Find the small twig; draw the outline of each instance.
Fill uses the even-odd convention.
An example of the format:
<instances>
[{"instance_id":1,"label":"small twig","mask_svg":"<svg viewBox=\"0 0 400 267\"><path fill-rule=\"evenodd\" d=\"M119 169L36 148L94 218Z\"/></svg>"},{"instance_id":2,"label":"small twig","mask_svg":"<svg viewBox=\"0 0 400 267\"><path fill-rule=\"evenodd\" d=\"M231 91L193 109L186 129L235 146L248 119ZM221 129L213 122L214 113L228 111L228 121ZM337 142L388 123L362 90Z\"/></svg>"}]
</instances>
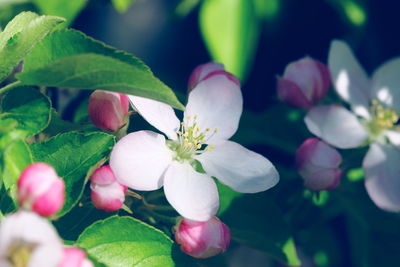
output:
<instances>
[{"instance_id":1,"label":"small twig","mask_svg":"<svg viewBox=\"0 0 400 267\"><path fill-rule=\"evenodd\" d=\"M144 199L142 198L144 197L135 192L128 189L126 192L126 195L128 195L140 200Z\"/></svg>"},{"instance_id":2,"label":"small twig","mask_svg":"<svg viewBox=\"0 0 400 267\"><path fill-rule=\"evenodd\" d=\"M9 84L1 88L0 89L0 94L2 94L22 84L20 81L16 81L14 82Z\"/></svg>"}]
</instances>

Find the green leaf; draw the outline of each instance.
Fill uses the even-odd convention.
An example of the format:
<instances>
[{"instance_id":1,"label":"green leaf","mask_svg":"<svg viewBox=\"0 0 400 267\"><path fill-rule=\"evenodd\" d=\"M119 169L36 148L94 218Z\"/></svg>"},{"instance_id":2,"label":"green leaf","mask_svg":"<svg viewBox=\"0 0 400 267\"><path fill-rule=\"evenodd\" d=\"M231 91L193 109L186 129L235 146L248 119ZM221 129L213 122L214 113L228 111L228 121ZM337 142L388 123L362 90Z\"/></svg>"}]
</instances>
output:
<instances>
[{"instance_id":1,"label":"green leaf","mask_svg":"<svg viewBox=\"0 0 400 267\"><path fill-rule=\"evenodd\" d=\"M56 31L50 34L39 43L28 55L24 62L24 71L30 71L44 66L59 59L70 56L81 54L93 53L111 57L131 65L144 71L151 72L148 66L147 66L139 59L123 51L116 49L90 37L79 31L71 29L65 29Z\"/></svg>"},{"instance_id":2,"label":"green leaf","mask_svg":"<svg viewBox=\"0 0 400 267\"><path fill-rule=\"evenodd\" d=\"M260 32L258 20L253 7L253 2L249 0L205 0L201 6L200 15L200 28L207 47L213 59L218 62L225 64L226 69L236 75L242 80L244 80L251 66L255 53Z\"/></svg>"},{"instance_id":3,"label":"green leaf","mask_svg":"<svg viewBox=\"0 0 400 267\"><path fill-rule=\"evenodd\" d=\"M280 104L272 106L262 113L256 113L248 111L243 112L241 120L241 124L238 132L234 135L233 139L237 142L245 146L259 144L263 144L274 147L289 154L294 155L296 150L306 138L310 135L302 119L302 115L299 111Z\"/></svg>"},{"instance_id":4,"label":"green leaf","mask_svg":"<svg viewBox=\"0 0 400 267\"><path fill-rule=\"evenodd\" d=\"M129 7L132 3L136 1L137 0L112 0L112 3L117 11L122 12L126 12Z\"/></svg>"},{"instance_id":5,"label":"green leaf","mask_svg":"<svg viewBox=\"0 0 400 267\"><path fill-rule=\"evenodd\" d=\"M266 192L257 194L245 194L237 193L221 183L217 182L221 205L221 208L218 214L222 221L231 228L231 239L243 245L260 250L270 255L280 261L291 266L299 266L300 264L288 225L284 219L281 211L277 206L272 197L270 190Z\"/></svg>"},{"instance_id":6,"label":"green leaf","mask_svg":"<svg viewBox=\"0 0 400 267\"><path fill-rule=\"evenodd\" d=\"M119 217L115 216L104 220L96 222L85 230L78 239L77 243L80 247L85 249L89 255L99 262L111 267L127 266L132 267L136 266L145 267L162 267L175 266L172 256L173 250L173 242L163 233L157 229L150 226L138 220L128 217Z\"/></svg>"},{"instance_id":7,"label":"green leaf","mask_svg":"<svg viewBox=\"0 0 400 267\"><path fill-rule=\"evenodd\" d=\"M23 12L16 16L13 20L8 23L3 32L0 33L0 57L2 61L0 65L0 81L4 79L19 63L32 48L41 40L58 24L64 21L64 18L49 16L38 16L37 14L30 12Z\"/></svg>"},{"instance_id":8,"label":"green leaf","mask_svg":"<svg viewBox=\"0 0 400 267\"><path fill-rule=\"evenodd\" d=\"M94 90L99 89L118 92L150 98L169 104L175 108L184 109L183 105L180 103L171 89L154 76L146 65L138 59L124 52L116 50L90 38L79 32L70 30L62 30L49 35L44 41L33 50L25 60L23 72L16 77L26 84L32 84L36 85L86 89Z\"/></svg>"},{"instance_id":9,"label":"green leaf","mask_svg":"<svg viewBox=\"0 0 400 267\"><path fill-rule=\"evenodd\" d=\"M29 165L33 163L32 156L29 148L25 142L21 140L19 140L12 143L4 149L3 158L3 169L2 176L4 184L5 189L10 192L11 196L14 197L16 190L16 183L22 171Z\"/></svg>"},{"instance_id":10,"label":"green leaf","mask_svg":"<svg viewBox=\"0 0 400 267\"><path fill-rule=\"evenodd\" d=\"M68 0L32 0L34 4L38 7L41 13L49 15L58 16L66 18L68 23L72 23L75 18L79 13L87 4L87 0L72 0L74 1Z\"/></svg>"},{"instance_id":11,"label":"green leaf","mask_svg":"<svg viewBox=\"0 0 400 267\"><path fill-rule=\"evenodd\" d=\"M21 138L35 135L45 129L49 122L50 118L51 104L49 99L35 88L26 86L20 86L8 92L1 102L2 113L0 115L0 121L13 119L16 123L15 130L19 131Z\"/></svg>"},{"instance_id":12,"label":"green leaf","mask_svg":"<svg viewBox=\"0 0 400 267\"><path fill-rule=\"evenodd\" d=\"M115 141L113 136L103 133L96 132L88 134L72 132L68 132L56 136L44 142L31 144L31 148L34 161L47 163L55 168L58 175L64 179L66 186L66 201L64 207L57 215L57 217L63 216L76 205L80 198L87 180L87 175L90 175L93 168L102 163L109 153Z\"/></svg>"},{"instance_id":13,"label":"green leaf","mask_svg":"<svg viewBox=\"0 0 400 267\"><path fill-rule=\"evenodd\" d=\"M50 136L54 136L60 133L74 131L85 132L94 131L98 131L98 128L91 124L87 124L75 123L61 119L60 115L53 109L52 108L51 115L51 120L48 126L43 132L45 135Z\"/></svg>"},{"instance_id":14,"label":"green leaf","mask_svg":"<svg viewBox=\"0 0 400 267\"><path fill-rule=\"evenodd\" d=\"M347 224L350 246L350 251L353 262L353 266L360 267L383 266L394 266L399 262L400 244L400 214L385 211L379 208L373 203L368 195L362 180L356 182L343 183L340 190L332 191L332 195L339 204L346 210Z\"/></svg>"}]
</instances>

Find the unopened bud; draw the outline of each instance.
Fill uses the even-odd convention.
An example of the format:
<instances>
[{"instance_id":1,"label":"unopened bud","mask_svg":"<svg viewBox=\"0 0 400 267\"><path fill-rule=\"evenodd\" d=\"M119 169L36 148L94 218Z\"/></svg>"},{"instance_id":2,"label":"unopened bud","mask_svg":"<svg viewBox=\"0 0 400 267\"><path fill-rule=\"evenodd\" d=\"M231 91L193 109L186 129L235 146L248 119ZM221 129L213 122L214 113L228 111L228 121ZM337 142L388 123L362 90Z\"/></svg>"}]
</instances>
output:
<instances>
[{"instance_id":1,"label":"unopened bud","mask_svg":"<svg viewBox=\"0 0 400 267\"><path fill-rule=\"evenodd\" d=\"M124 94L117 93L108 91L96 90L91 95L89 100L88 111L90 117L92 121L98 128L110 131L115 131L119 129L126 124L129 112L129 102L128 97Z\"/></svg>"},{"instance_id":2,"label":"unopened bud","mask_svg":"<svg viewBox=\"0 0 400 267\"><path fill-rule=\"evenodd\" d=\"M91 179L91 198L93 203L96 208L106 211L110 212L118 210L122 207L125 200L125 194L127 190L127 187L118 183L109 165L106 165L99 168L92 174Z\"/></svg>"},{"instance_id":3,"label":"unopened bud","mask_svg":"<svg viewBox=\"0 0 400 267\"><path fill-rule=\"evenodd\" d=\"M331 81L329 71L327 67L324 64L309 57L304 58L291 63L287 66L282 77L278 77L277 82L277 91L279 99L297 108L310 108L325 96L329 88Z\"/></svg>"},{"instance_id":4,"label":"unopened bud","mask_svg":"<svg viewBox=\"0 0 400 267\"><path fill-rule=\"evenodd\" d=\"M71 247L67 247L63 249L63 258L61 262L58 267L94 267L93 263L86 257L86 253L82 250L78 248Z\"/></svg>"},{"instance_id":5,"label":"unopened bud","mask_svg":"<svg viewBox=\"0 0 400 267\"><path fill-rule=\"evenodd\" d=\"M21 207L32 210L42 216L48 217L53 215L59 211L64 204L65 198L65 185L63 179L59 178L53 167L44 163L36 163L29 166L23 170L17 184L18 190L18 200Z\"/></svg>"},{"instance_id":6,"label":"unopened bud","mask_svg":"<svg viewBox=\"0 0 400 267\"><path fill-rule=\"evenodd\" d=\"M342 171L339 167L342 161L342 158L338 151L324 142L316 138L309 138L300 146L296 152L296 161L299 173L304 180L304 183L307 188L313 190L331 190L337 187L340 181Z\"/></svg>"},{"instance_id":7,"label":"unopened bud","mask_svg":"<svg viewBox=\"0 0 400 267\"><path fill-rule=\"evenodd\" d=\"M214 256L227 250L230 243L230 229L215 216L208 221L204 222L193 221L185 218L183 218L176 227L176 231L175 238L177 243L181 245L182 251L191 256L197 258L206 258Z\"/></svg>"},{"instance_id":8,"label":"unopened bud","mask_svg":"<svg viewBox=\"0 0 400 267\"><path fill-rule=\"evenodd\" d=\"M215 62L211 62L204 64L200 65L195 68L190 76L188 84L189 93L193 88L195 88L197 84L215 75L224 75L230 80L239 86L240 86L240 82L234 75L230 73L225 71L223 64L222 64Z\"/></svg>"}]
</instances>

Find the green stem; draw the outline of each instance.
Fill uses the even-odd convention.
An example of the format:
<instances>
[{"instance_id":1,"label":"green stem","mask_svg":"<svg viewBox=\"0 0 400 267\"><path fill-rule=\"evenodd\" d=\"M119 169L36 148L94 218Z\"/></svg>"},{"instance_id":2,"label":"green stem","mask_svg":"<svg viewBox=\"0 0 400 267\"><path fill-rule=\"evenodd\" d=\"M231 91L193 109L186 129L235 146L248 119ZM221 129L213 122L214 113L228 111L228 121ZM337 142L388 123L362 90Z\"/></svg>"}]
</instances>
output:
<instances>
[{"instance_id":1,"label":"green stem","mask_svg":"<svg viewBox=\"0 0 400 267\"><path fill-rule=\"evenodd\" d=\"M146 210L145 214L146 213L148 214L150 218L153 218L157 220L158 221L171 225L175 225L177 222L177 218L179 217L172 217L164 215L162 215L152 210Z\"/></svg>"},{"instance_id":2,"label":"green stem","mask_svg":"<svg viewBox=\"0 0 400 267\"><path fill-rule=\"evenodd\" d=\"M155 200L161 197L164 197L164 193L161 189L160 191L156 191L151 193L146 196L147 201Z\"/></svg>"},{"instance_id":3,"label":"green stem","mask_svg":"<svg viewBox=\"0 0 400 267\"><path fill-rule=\"evenodd\" d=\"M20 81L16 81L14 82L9 84L1 88L0 89L0 94L2 94L22 84Z\"/></svg>"}]
</instances>

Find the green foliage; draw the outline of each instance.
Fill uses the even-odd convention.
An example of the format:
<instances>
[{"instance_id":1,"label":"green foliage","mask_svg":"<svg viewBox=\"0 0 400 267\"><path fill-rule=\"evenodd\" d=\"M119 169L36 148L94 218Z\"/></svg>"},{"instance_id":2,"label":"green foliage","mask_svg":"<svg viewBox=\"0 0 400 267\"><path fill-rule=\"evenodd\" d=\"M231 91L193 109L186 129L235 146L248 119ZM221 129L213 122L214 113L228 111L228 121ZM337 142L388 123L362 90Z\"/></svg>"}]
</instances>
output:
<instances>
[{"instance_id":1,"label":"green foliage","mask_svg":"<svg viewBox=\"0 0 400 267\"><path fill-rule=\"evenodd\" d=\"M114 216L102 221L96 222L82 233L77 242L80 247L85 249L89 255L99 262L105 264L109 267L129 266L133 267L137 266L146 267L163 267L176 266L179 264L174 262L174 258L173 241L160 231L138 220L128 217L120 217Z\"/></svg>"},{"instance_id":2,"label":"green foliage","mask_svg":"<svg viewBox=\"0 0 400 267\"><path fill-rule=\"evenodd\" d=\"M72 0L74 1L68 0L31 0L37 6L41 13L49 15L64 17L67 21L68 24L72 22L79 13L86 5L88 1L86 0Z\"/></svg>"},{"instance_id":3,"label":"green foliage","mask_svg":"<svg viewBox=\"0 0 400 267\"><path fill-rule=\"evenodd\" d=\"M263 193L250 195L246 194L237 193L221 183L217 183L221 203L221 207L217 216L230 227L232 239L233 240L243 245L258 249L270 255L276 259L291 266L300 266L300 261L298 258L292 237L290 232L289 225L285 222L283 214L276 204L270 191Z\"/></svg>"},{"instance_id":4,"label":"green foliage","mask_svg":"<svg viewBox=\"0 0 400 267\"><path fill-rule=\"evenodd\" d=\"M20 138L32 136L44 130L47 126L50 120L50 101L48 97L39 92L36 88L27 86L19 86L6 94L2 101L1 106L2 112L0 115L0 121L8 120L12 119L16 124L13 128L14 132L10 133L10 132L6 135L14 135L17 133Z\"/></svg>"},{"instance_id":5,"label":"green foliage","mask_svg":"<svg viewBox=\"0 0 400 267\"><path fill-rule=\"evenodd\" d=\"M348 184L335 194L336 201L340 203L346 212L347 228L349 232L349 240L351 251L352 262L354 266L359 267L384 266L392 266L398 259L400 244L400 215L397 213L389 213L378 208L370 199L365 190L362 182L353 182Z\"/></svg>"},{"instance_id":6,"label":"green foliage","mask_svg":"<svg viewBox=\"0 0 400 267\"><path fill-rule=\"evenodd\" d=\"M72 132L68 132L56 136L44 142L31 144L31 148L34 161L47 163L53 166L56 170L58 175L64 179L66 186L66 201L64 206L57 216L62 216L72 209L77 203L82 195L84 187L87 181L87 177L95 167L104 162L115 142L114 137L104 133L90 133L88 134Z\"/></svg>"},{"instance_id":7,"label":"green foliage","mask_svg":"<svg viewBox=\"0 0 400 267\"><path fill-rule=\"evenodd\" d=\"M167 103L176 108L183 109L183 105L178 101L172 90L153 75L148 68L138 59L126 53L111 48L102 44L75 31L60 31L51 35L33 50L31 54L25 59L24 71L16 76L25 84L73 88L88 89L94 90L99 89L113 91L150 98Z\"/></svg>"},{"instance_id":8,"label":"green foliage","mask_svg":"<svg viewBox=\"0 0 400 267\"><path fill-rule=\"evenodd\" d=\"M112 3L117 11L122 12L126 12L128 8L129 8L131 4L135 2L137 0L112 0Z\"/></svg>"},{"instance_id":9,"label":"green foliage","mask_svg":"<svg viewBox=\"0 0 400 267\"><path fill-rule=\"evenodd\" d=\"M224 64L227 70L238 76L241 80L245 80L246 77L251 68L252 63L256 50L260 31L257 16L254 9L253 1L245 0L205 0L201 6L200 15L200 26L204 40L213 59Z\"/></svg>"},{"instance_id":10,"label":"green foliage","mask_svg":"<svg viewBox=\"0 0 400 267\"><path fill-rule=\"evenodd\" d=\"M64 18L49 16L40 16L31 12L24 12L21 13L8 23L3 32L0 33L0 57L2 61L0 65L0 81L4 79L19 63L30 50L51 31L52 31L57 24L64 21Z\"/></svg>"},{"instance_id":11,"label":"green foliage","mask_svg":"<svg viewBox=\"0 0 400 267\"><path fill-rule=\"evenodd\" d=\"M294 153L298 147L309 135L302 120L302 116L300 111L281 105L272 105L269 109L261 113L256 113L248 111L244 111L241 118L241 125L238 131L235 135L233 139L243 145L249 145L262 144L274 147L289 154L294 155Z\"/></svg>"},{"instance_id":12,"label":"green foliage","mask_svg":"<svg viewBox=\"0 0 400 267\"><path fill-rule=\"evenodd\" d=\"M15 197L16 187L16 183L20 175L24 168L25 168L33 162L31 153L28 146L25 142L21 140L17 140L5 148L3 155L3 169L2 176L5 189L10 192L11 196Z\"/></svg>"}]
</instances>

